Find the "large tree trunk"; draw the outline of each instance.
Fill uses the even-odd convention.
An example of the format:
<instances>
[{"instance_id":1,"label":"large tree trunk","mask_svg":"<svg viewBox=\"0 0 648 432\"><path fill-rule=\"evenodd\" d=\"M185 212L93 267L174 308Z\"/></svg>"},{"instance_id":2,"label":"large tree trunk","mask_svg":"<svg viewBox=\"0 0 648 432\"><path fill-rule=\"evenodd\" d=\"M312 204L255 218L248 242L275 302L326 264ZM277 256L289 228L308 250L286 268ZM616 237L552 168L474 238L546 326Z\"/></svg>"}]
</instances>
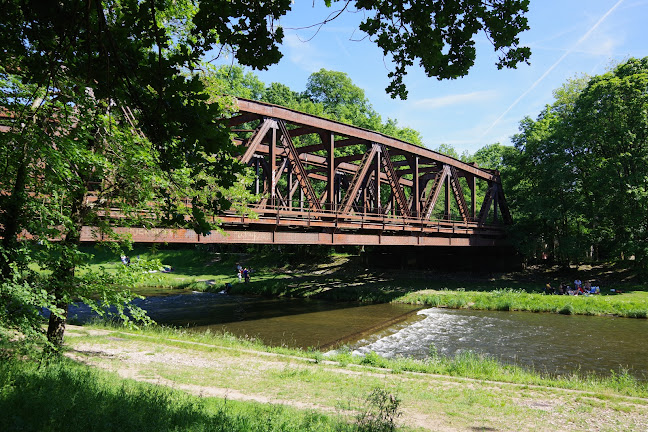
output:
<instances>
[{"instance_id":1,"label":"large tree trunk","mask_svg":"<svg viewBox=\"0 0 648 432\"><path fill-rule=\"evenodd\" d=\"M74 224L64 236L61 242L63 248L59 266L54 272L52 282L55 286L54 293L56 305L62 312L61 314L50 313L49 323L47 333L48 340L56 350L62 346L67 318L68 306L67 299L70 293L74 291L72 285L75 284L76 257L76 252L80 244L81 231L84 224L84 217L87 210L84 205L85 197L85 191L76 195L71 204L70 209L70 214Z\"/></svg>"},{"instance_id":2,"label":"large tree trunk","mask_svg":"<svg viewBox=\"0 0 648 432\"><path fill-rule=\"evenodd\" d=\"M68 310L68 303L60 303L56 305L64 312L59 315L52 312L50 315L47 333L47 340L51 343L53 347L57 349L62 346L63 342Z\"/></svg>"}]
</instances>

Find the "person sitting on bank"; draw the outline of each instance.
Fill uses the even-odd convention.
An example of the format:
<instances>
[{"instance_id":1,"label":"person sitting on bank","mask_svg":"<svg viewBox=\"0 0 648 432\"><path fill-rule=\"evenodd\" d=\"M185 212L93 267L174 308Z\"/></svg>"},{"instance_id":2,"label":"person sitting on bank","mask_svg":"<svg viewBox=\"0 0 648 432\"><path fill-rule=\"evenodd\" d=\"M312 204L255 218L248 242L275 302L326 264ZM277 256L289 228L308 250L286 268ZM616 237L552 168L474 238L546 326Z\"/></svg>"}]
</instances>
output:
<instances>
[{"instance_id":1,"label":"person sitting on bank","mask_svg":"<svg viewBox=\"0 0 648 432\"><path fill-rule=\"evenodd\" d=\"M555 288L552 287L550 283L547 283L544 289L545 294L555 294Z\"/></svg>"},{"instance_id":2,"label":"person sitting on bank","mask_svg":"<svg viewBox=\"0 0 648 432\"><path fill-rule=\"evenodd\" d=\"M557 290L557 294L560 295L566 295L567 293L566 284L565 284L561 282Z\"/></svg>"}]
</instances>

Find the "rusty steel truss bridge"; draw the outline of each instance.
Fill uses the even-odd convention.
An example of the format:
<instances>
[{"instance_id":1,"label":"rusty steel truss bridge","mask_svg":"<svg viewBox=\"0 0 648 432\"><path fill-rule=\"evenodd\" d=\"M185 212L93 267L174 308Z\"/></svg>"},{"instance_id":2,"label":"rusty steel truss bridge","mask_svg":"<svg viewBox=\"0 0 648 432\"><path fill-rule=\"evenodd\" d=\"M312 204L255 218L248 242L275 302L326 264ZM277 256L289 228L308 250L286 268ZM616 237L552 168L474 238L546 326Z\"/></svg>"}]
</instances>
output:
<instances>
[{"instance_id":1,"label":"rusty steel truss bridge","mask_svg":"<svg viewBox=\"0 0 648 432\"><path fill-rule=\"evenodd\" d=\"M243 216L227 212L219 216L222 231L203 236L186 229L160 229L117 228L131 234L134 242L298 244L344 245L453 246L497 246L506 244L505 225L512 221L504 195L499 172L482 168L383 134L271 104L238 98L238 113L228 119L234 138L241 151L240 161L252 168L254 175L253 192L262 197L252 208L257 217ZM86 228L81 239L90 240L94 237L91 228Z\"/></svg>"}]
</instances>

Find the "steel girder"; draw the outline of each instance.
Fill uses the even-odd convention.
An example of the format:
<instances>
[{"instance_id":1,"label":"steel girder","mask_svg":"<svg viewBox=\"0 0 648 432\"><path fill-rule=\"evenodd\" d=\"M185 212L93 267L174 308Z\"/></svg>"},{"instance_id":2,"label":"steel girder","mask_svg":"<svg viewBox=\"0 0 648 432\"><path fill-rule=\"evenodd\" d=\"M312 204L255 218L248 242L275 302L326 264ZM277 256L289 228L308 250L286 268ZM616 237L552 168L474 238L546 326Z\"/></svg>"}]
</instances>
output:
<instances>
[{"instance_id":1,"label":"steel girder","mask_svg":"<svg viewBox=\"0 0 648 432\"><path fill-rule=\"evenodd\" d=\"M238 98L239 113L228 122L233 126L253 123L248 128L235 130L234 142L245 147L241 161L248 164L253 157L266 159L270 172L264 176L265 186L271 206L281 209L293 209L293 194L298 190L307 201L306 208L312 211L326 210L336 217L364 214L383 214L408 220L415 219L430 220L433 216L438 199L445 192L443 219L456 219L466 223L476 221L482 225L501 222L510 223L511 219L502 188L499 172L480 168L439 153L375 132L274 105ZM482 202L479 217L475 214L478 201ZM483 196L479 197L478 181L482 184ZM303 198L300 198L300 208L304 209ZM281 158L282 164L276 164L277 158ZM283 194L278 187L287 190Z\"/></svg>"}]
</instances>

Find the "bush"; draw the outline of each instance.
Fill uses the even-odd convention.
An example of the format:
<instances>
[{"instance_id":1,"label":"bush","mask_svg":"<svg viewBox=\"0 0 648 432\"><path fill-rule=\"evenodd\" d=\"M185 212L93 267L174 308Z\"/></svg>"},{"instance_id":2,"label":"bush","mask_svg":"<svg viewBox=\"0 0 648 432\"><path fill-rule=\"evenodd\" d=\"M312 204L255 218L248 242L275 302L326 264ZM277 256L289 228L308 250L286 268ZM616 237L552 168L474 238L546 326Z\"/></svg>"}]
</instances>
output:
<instances>
[{"instance_id":1,"label":"bush","mask_svg":"<svg viewBox=\"0 0 648 432\"><path fill-rule=\"evenodd\" d=\"M390 393L385 389L376 386L367 397L365 403L365 408L357 417L357 423L359 431L376 432L381 432L394 431L396 428L396 419L402 415L402 413L399 408L401 401L398 397Z\"/></svg>"},{"instance_id":2,"label":"bush","mask_svg":"<svg viewBox=\"0 0 648 432\"><path fill-rule=\"evenodd\" d=\"M566 304L560 309L558 311L559 314L567 315L571 315L574 313L574 309L572 305L570 304Z\"/></svg>"}]
</instances>

